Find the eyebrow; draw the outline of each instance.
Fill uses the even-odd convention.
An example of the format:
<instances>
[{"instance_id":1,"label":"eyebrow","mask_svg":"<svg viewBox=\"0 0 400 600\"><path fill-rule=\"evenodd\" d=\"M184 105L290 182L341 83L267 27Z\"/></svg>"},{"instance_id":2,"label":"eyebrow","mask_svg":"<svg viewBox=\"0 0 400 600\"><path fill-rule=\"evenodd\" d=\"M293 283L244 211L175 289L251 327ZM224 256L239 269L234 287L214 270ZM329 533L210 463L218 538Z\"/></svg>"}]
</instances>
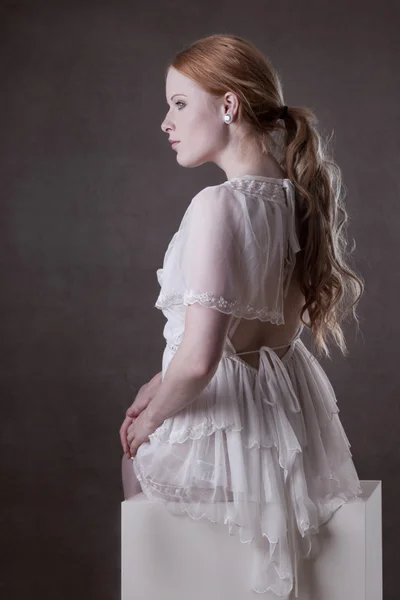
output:
<instances>
[{"instance_id":1,"label":"eyebrow","mask_svg":"<svg viewBox=\"0 0 400 600\"><path fill-rule=\"evenodd\" d=\"M178 93L175 94L169 99L173 100L174 97L179 95L182 96L188 97L184 94Z\"/></svg>"}]
</instances>

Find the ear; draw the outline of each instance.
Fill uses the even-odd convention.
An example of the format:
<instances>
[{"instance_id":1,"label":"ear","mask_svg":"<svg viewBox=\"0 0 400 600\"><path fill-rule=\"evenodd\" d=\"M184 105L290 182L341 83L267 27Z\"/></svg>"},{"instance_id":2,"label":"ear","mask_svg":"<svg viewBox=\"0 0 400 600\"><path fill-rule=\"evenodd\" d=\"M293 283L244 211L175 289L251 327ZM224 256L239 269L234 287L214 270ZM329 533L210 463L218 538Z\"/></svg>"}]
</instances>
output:
<instances>
[{"instance_id":1,"label":"ear","mask_svg":"<svg viewBox=\"0 0 400 600\"><path fill-rule=\"evenodd\" d=\"M238 113L239 109L239 101L237 95L232 92L226 92L224 97L223 112L224 115L227 112L232 115L233 120L234 120Z\"/></svg>"}]
</instances>

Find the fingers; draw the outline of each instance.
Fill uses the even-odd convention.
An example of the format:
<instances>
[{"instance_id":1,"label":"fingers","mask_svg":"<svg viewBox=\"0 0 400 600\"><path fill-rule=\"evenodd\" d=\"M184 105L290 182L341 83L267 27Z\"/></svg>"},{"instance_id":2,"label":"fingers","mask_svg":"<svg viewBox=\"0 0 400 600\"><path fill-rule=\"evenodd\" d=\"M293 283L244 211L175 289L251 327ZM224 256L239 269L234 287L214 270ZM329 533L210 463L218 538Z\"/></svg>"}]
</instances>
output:
<instances>
[{"instance_id":1,"label":"fingers","mask_svg":"<svg viewBox=\"0 0 400 600\"><path fill-rule=\"evenodd\" d=\"M132 443L130 446L130 454L132 458L134 458L136 457L137 449L138 449L137 445L137 441L135 440L134 439Z\"/></svg>"},{"instance_id":2,"label":"fingers","mask_svg":"<svg viewBox=\"0 0 400 600\"><path fill-rule=\"evenodd\" d=\"M126 412L126 416L135 417L139 416L140 413L146 408L149 403L149 399L146 399L142 397L141 398L137 398L132 405L128 408Z\"/></svg>"},{"instance_id":3,"label":"fingers","mask_svg":"<svg viewBox=\"0 0 400 600\"><path fill-rule=\"evenodd\" d=\"M121 428L120 429L120 438L123 449L125 453L129 454L129 444L127 440L127 432L129 427L132 423L134 419L130 417L126 417L122 424Z\"/></svg>"},{"instance_id":4,"label":"fingers","mask_svg":"<svg viewBox=\"0 0 400 600\"><path fill-rule=\"evenodd\" d=\"M129 448L134 438L135 437L133 424L128 427L128 428L126 436L126 440Z\"/></svg>"},{"instance_id":5,"label":"fingers","mask_svg":"<svg viewBox=\"0 0 400 600\"><path fill-rule=\"evenodd\" d=\"M137 405L133 404L127 409L126 414L126 416L133 417L134 417L138 416L138 409Z\"/></svg>"}]
</instances>

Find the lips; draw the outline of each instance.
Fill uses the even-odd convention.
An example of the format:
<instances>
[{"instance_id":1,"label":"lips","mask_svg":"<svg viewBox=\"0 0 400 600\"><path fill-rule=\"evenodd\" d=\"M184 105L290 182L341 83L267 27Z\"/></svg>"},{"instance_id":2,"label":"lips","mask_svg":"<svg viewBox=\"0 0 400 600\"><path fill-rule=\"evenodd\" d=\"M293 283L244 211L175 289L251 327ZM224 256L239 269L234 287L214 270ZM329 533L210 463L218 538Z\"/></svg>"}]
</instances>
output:
<instances>
[{"instance_id":1,"label":"lips","mask_svg":"<svg viewBox=\"0 0 400 600\"><path fill-rule=\"evenodd\" d=\"M171 148L173 149L180 143L177 141L175 142L171 142Z\"/></svg>"}]
</instances>

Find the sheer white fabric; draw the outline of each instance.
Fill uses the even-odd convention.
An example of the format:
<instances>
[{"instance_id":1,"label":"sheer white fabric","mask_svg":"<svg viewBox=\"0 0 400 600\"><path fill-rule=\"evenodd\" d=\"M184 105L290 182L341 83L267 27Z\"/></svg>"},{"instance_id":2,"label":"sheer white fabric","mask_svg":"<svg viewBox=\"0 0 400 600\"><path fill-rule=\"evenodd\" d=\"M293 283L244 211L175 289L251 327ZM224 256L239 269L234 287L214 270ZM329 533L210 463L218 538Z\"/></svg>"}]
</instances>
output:
<instances>
[{"instance_id":1,"label":"sheer white fabric","mask_svg":"<svg viewBox=\"0 0 400 600\"><path fill-rule=\"evenodd\" d=\"M283 300L294 264L294 254L300 250L295 230L294 209L294 194L290 182L285 183L287 195L283 194L283 186L274 184L277 189L272 189L267 202L259 195L261 188L257 189L253 182L252 199L230 180L222 185L206 187L193 198L166 252L163 269L158 272L162 288L155 307L164 309L175 304L187 305L196 302L239 317L254 318L283 323Z\"/></svg>"},{"instance_id":2,"label":"sheer white fabric","mask_svg":"<svg viewBox=\"0 0 400 600\"><path fill-rule=\"evenodd\" d=\"M249 544L254 556L251 588L260 594L269 591L288 599L293 588L297 597L297 570L299 558L311 554L312 537L342 504L361 495L361 487L352 459L350 444L340 421L335 393L322 367L301 341L301 329L282 359L270 347L261 347L259 368L255 369L241 359L227 336L223 356L211 381L191 404L166 420L139 448L133 463L133 469L148 499L164 503L169 512L226 524L230 534L237 534L241 542ZM162 363L163 377L183 337L186 306L194 302L243 318L257 318L283 324L283 297L292 273L294 254L300 249L295 227L294 188L290 181L248 177L230 179L223 184L202 190L192 201L166 252L163 268L156 271L161 289L156 305L168 319L163 333L166 340Z\"/></svg>"}]
</instances>

